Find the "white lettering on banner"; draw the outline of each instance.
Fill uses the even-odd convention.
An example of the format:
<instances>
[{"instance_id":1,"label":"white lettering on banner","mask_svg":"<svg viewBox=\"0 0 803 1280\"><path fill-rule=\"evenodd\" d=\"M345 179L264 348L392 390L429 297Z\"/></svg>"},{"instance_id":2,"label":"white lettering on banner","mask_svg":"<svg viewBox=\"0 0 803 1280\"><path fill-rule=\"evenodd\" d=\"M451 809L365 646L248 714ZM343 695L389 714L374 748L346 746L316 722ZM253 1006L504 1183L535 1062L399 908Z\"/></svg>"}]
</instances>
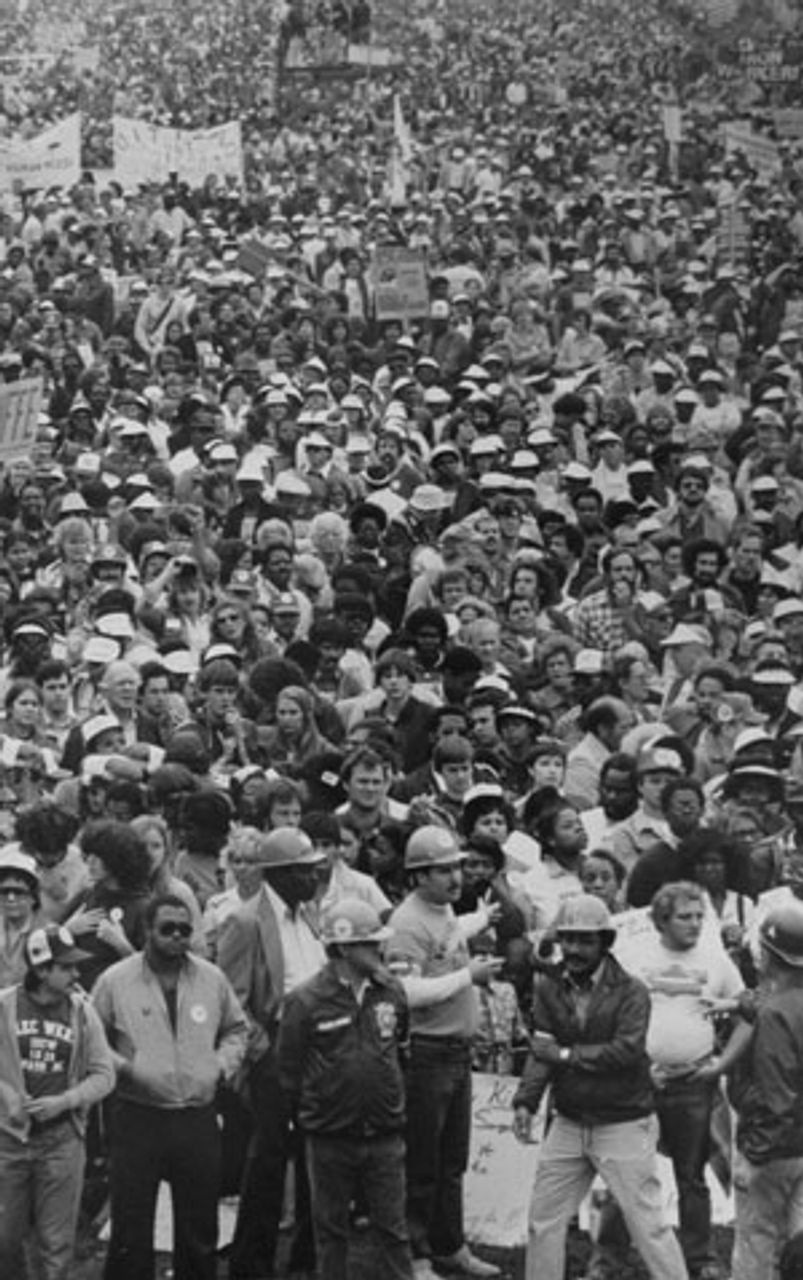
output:
<instances>
[{"instance_id":1,"label":"white lettering on banner","mask_svg":"<svg viewBox=\"0 0 803 1280\"><path fill-rule=\"evenodd\" d=\"M126 185L153 182L163 183L174 173L193 186L201 186L211 174L222 179L230 177L243 182L244 171L241 129L239 121L201 130L183 130L157 126L141 120L114 115L113 123L114 168L119 181Z\"/></svg>"},{"instance_id":2,"label":"white lettering on banner","mask_svg":"<svg viewBox=\"0 0 803 1280\"><path fill-rule=\"evenodd\" d=\"M18 138L0 141L0 190L12 190L15 184L38 188L54 186L71 187L80 180L80 114L76 113L34 137L26 139Z\"/></svg>"},{"instance_id":3,"label":"white lettering on banner","mask_svg":"<svg viewBox=\"0 0 803 1280\"><path fill-rule=\"evenodd\" d=\"M41 376L8 384L0 385L0 464L7 465L12 461L29 455L36 436L37 426L43 395L44 384Z\"/></svg>"}]
</instances>

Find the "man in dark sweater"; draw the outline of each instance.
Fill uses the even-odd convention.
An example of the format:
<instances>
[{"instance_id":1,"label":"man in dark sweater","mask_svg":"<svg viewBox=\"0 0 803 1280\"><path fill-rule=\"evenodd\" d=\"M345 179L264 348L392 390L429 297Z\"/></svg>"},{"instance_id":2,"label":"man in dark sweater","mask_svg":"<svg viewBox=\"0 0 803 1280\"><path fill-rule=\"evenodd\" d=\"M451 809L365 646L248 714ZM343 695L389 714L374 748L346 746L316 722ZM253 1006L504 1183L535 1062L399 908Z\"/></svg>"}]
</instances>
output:
<instances>
[{"instance_id":1,"label":"man in dark sweater","mask_svg":"<svg viewBox=\"0 0 803 1280\"><path fill-rule=\"evenodd\" d=\"M653 1280L686 1280L687 1271L677 1239L665 1221L657 1165L657 1125L646 1042L651 1003L646 987L623 970L609 952L615 936L607 909L599 900L586 895L564 902L555 924L564 959L554 971L537 975L534 990L531 1050L514 1103L514 1131L521 1142L529 1139L532 1119L550 1083L555 1114L542 1146L531 1202L525 1280L564 1280L566 1229L597 1173L601 1175L618 1202L633 1239Z\"/></svg>"}]
</instances>

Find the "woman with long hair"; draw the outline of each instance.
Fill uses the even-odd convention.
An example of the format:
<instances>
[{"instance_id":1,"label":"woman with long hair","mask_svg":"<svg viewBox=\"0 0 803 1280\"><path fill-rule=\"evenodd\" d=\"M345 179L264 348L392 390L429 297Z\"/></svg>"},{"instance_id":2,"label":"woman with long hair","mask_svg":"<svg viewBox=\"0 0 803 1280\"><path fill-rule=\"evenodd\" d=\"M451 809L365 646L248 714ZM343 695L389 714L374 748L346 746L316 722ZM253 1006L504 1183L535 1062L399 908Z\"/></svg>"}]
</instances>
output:
<instances>
[{"instance_id":1,"label":"woman with long hair","mask_svg":"<svg viewBox=\"0 0 803 1280\"><path fill-rule=\"evenodd\" d=\"M249 609L243 602L227 595L214 606L210 614L210 640L212 644L225 644L233 646L240 654L245 664L250 665L262 656L262 650Z\"/></svg>"},{"instance_id":2,"label":"woman with long hair","mask_svg":"<svg viewBox=\"0 0 803 1280\"><path fill-rule=\"evenodd\" d=\"M294 776L311 757L333 749L333 745L320 733L314 715L315 702L308 690L297 685L289 685L282 689L277 698L275 713L275 724L261 735L261 744L268 764L279 771Z\"/></svg>"}]
</instances>

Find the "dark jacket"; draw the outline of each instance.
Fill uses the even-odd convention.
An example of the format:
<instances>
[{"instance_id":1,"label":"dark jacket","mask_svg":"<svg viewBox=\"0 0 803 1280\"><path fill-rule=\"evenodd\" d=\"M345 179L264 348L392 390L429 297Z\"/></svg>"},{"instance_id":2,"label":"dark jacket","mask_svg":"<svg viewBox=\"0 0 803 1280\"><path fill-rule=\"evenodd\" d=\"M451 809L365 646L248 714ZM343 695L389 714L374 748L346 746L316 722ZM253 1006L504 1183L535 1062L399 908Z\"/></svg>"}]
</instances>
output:
<instances>
[{"instance_id":1,"label":"dark jacket","mask_svg":"<svg viewBox=\"0 0 803 1280\"><path fill-rule=\"evenodd\" d=\"M398 1132L403 1128L405 1113L404 1083L399 1050L407 1037L408 1013L404 993L395 982L370 981L359 1005L351 985L341 981L330 962L313 978L292 991L286 998L279 1034L278 1055L280 1083L290 1098L297 1099L299 1122L308 1132L359 1139Z\"/></svg>"},{"instance_id":2,"label":"dark jacket","mask_svg":"<svg viewBox=\"0 0 803 1280\"><path fill-rule=\"evenodd\" d=\"M598 982L592 993L584 1026L577 1019L568 981L562 970L535 976L531 1026L554 1036L558 1046L571 1048L570 1062L554 1066L536 1061L530 1054L513 1104L535 1113L548 1084L552 1084L552 1099L558 1114L582 1124L607 1124L633 1120L649 1115L655 1107L646 1046L646 1036L650 1013L650 998L645 984L626 973L612 956L606 955Z\"/></svg>"},{"instance_id":3,"label":"dark jacket","mask_svg":"<svg viewBox=\"0 0 803 1280\"><path fill-rule=\"evenodd\" d=\"M752 1038L746 1054L737 1062L729 1082L729 1096L738 1113L737 1147L751 1163L759 1165L775 1160L803 1156L803 1011L803 989L774 992L760 999Z\"/></svg>"}]
</instances>

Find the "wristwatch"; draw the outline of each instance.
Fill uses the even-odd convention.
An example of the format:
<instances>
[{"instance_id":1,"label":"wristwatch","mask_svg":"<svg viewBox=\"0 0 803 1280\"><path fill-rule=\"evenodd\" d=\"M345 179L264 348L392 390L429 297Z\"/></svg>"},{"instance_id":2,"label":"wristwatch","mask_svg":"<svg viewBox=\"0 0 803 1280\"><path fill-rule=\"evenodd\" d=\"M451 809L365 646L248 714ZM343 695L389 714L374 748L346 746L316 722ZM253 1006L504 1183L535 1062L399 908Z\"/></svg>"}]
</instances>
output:
<instances>
[{"instance_id":1,"label":"wristwatch","mask_svg":"<svg viewBox=\"0 0 803 1280\"><path fill-rule=\"evenodd\" d=\"M571 1049L567 1047L562 1047L559 1052L559 1062L562 1064L568 1064L571 1057Z\"/></svg>"}]
</instances>

